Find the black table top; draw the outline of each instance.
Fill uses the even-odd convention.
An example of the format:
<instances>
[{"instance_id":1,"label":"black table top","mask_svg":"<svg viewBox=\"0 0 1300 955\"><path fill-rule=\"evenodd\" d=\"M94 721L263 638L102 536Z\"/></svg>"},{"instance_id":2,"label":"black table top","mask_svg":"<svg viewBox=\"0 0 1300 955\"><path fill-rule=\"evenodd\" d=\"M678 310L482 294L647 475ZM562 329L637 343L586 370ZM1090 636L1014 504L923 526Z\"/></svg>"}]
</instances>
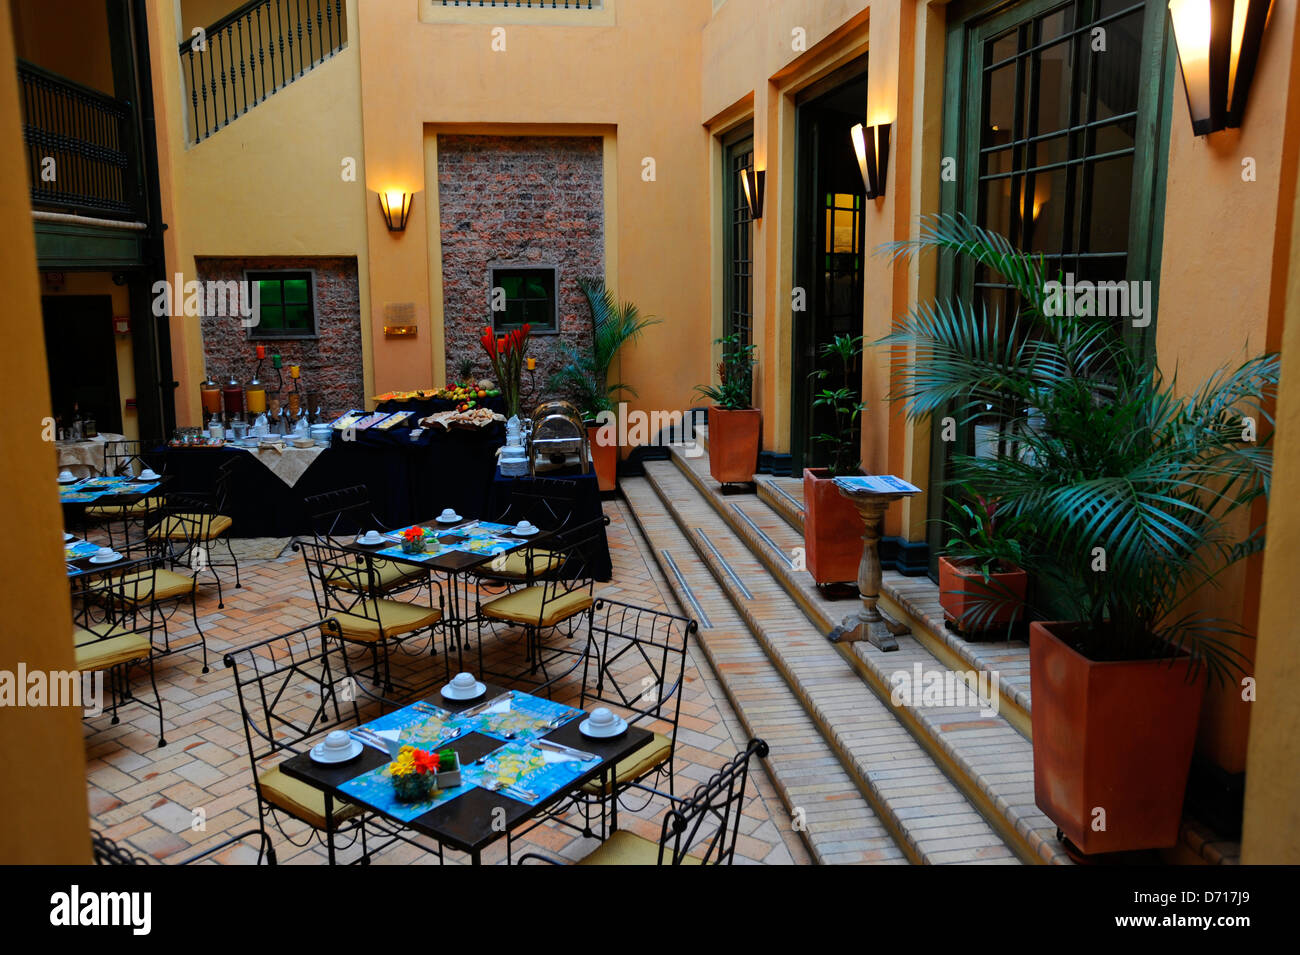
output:
<instances>
[{"instance_id":1,"label":"black table top","mask_svg":"<svg viewBox=\"0 0 1300 955\"><path fill-rule=\"evenodd\" d=\"M382 555L382 559L452 574L474 569L492 561L494 555L454 551L450 551L430 559L420 560L389 554ZM354 538L343 538L334 542L337 547L350 553L375 555L378 551L399 545L388 540L376 545L357 544ZM508 553L548 539L554 536L554 531L540 530L535 534L524 537L513 537L506 533L500 534L501 538L516 542L518 546L511 548ZM417 526L429 527L443 534L478 522L471 520L452 525L441 524L434 520L422 522Z\"/></svg>"},{"instance_id":2,"label":"black table top","mask_svg":"<svg viewBox=\"0 0 1300 955\"><path fill-rule=\"evenodd\" d=\"M76 568L68 571L68 580L75 581L95 575L112 572L119 572L125 569L148 565L152 559L147 557L129 557L124 555L121 559L107 563L92 563L90 556L65 562L69 568Z\"/></svg>"},{"instance_id":3,"label":"black table top","mask_svg":"<svg viewBox=\"0 0 1300 955\"><path fill-rule=\"evenodd\" d=\"M384 815L398 824L434 839L445 846L475 855L508 832L598 776L645 744L653 735L649 730L633 726L616 738L594 739L582 735L577 726L583 721L577 717L557 729L540 737L592 753L600 757L588 772L532 807L503 793L476 787L408 822ZM344 765L332 766L316 764L306 752L280 763L281 772L348 802L357 803L356 797L343 793L340 786L352 779L391 761L372 746L364 746L361 755ZM453 741L461 761L464 765L507 744L494 738L472 732ZM504 688L488 683L485 695L470 701L450 701L437 694L428 699L433 704L451 712L470 708L508 691Z\"/></svg>"}]
</instances>

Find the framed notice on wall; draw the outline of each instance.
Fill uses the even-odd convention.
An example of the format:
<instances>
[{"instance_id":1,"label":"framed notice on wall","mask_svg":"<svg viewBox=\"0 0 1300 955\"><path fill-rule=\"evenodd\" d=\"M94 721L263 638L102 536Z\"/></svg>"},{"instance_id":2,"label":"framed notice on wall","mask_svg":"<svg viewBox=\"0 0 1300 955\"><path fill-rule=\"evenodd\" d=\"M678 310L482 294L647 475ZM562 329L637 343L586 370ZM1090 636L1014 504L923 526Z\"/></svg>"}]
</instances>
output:
<instances>
[{"instance_id":1,"label":"framed notice on wall","mask_svg":"<svg viewBox=\"0 0 1300 955\"><path fill-rule=\"evenodd\" d=\"M417 337L418 327L415 320L415 304L410 302L403 303L389 303L384 306L384 333L386 338L413 338Z\"/></svg>"}]
</instances>

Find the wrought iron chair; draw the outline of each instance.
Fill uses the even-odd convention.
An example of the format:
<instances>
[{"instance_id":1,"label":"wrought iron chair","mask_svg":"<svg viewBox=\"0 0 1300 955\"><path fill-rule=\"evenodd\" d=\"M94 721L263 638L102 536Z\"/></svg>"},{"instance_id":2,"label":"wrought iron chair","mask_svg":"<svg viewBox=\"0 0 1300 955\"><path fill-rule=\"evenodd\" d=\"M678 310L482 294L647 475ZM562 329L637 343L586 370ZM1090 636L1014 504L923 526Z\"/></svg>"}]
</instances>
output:
<instances>
[{"instance_id":1,"label":"wrought iron chair","mask_svg":"<svg viewBox=\"0 0 1300 955\"><path fill-rule=\"evenodd\" d=\"M134 504L126 505L91 505L84 510L86 519L101 522L108 537L109 546L117 548L117 535L114 531L115 525L120 524L123 548L129 553L132 549L131 526L135 526L142 531L155 521L160 504L160 495L152 494ZM152 466L156 473L162 474L166 457L152 455L149 450L164 443L159 441L124 440L107 443L105 447L105 476L135 477Z\"/></svg>"},{"instance_id":2,"label":"wrought iron chair","mask_svg":"<svg viewBox=\"0 0 1300 955\"><path fill-rule=\"evenodd\" d=\"M387 691L394 689L389 645L400 646L425 631L431 635L431 651L435 630L443 620L444 605L441 588L431 581L428 605L396 600L384 595L375 566L375 556L355 554L327 543L295 541L294 548L302 551L317 608L322 619L335 619L345 641L368 646L372 656L374 679ZM435 593L438 601L437 606L432 605Z\"/></svg>"},{"instance_id":3,"label":"wrought iron chair","mask_svg":"<svg viewBox=\"0 0 1300 955\"><path fill-rule=\"evenodd\" d=\"M262 765L277 755L293 756L305 751L323 734L360 721L355 696L341 689L346 671L342 661L341 629L335 621L326 619L227 653L223 663L232 673L239 700L257 799L259 828L266 832L268 815L288 842L301 847L284 829L279 813L310 826L307 842L314 837L326 845L331 865L335 860L335 835L346 830L361 841L362 862L369 862L365 824L366 812L360 806L340 801L329 806L323 792L282 773L278 763L268 767Z\"/></svg>"},{"instance_id":4,"label":"wrought iron chair","mask_svg":"<svg viewBox=\"0 0 1300 955\"><path fill-rule=\"evenodd\" d=\"M729 865L733 863L736 842L747 784L749 764L752 757L766 758L770 749L763 739L754 738L717 773L684 798L641 787L669 801L669 808L663 817L658 842L622 830L616 831L577 865ZM558 861L536 853L520 856L520 864L533 860L559 865Z\"/></svg>"},{"instance_id":5,"label":"wrought iron chair","mask_svg":"<svg viewBox=\"0 0 1300 955\"><path fill-rule=\"evenodd\" d=\"M578 494L578 482L561 479L538 478L527 481L517 480L509 504L494 522L513 525L524 519L545 531L556 531L572 522ZM472 571L484 586L509 588L521 584L531 584L556 570L561 559L552 546L535 547L528 545Z\"/></svg>"},{"instance_id":6,"label":"wrought iron chair","mask_svg":"<svg viewBox=\"0 0 1300 955\"><path fill-rule=\"evenodd\" d=\"M594 601L594 579L589 572L587 555L603 534L609 519L603 516L572 527L563 527L544 543L559 560L545 575L529 576L519 588L485 601L481 592L476 607L478 638L479 671L486 674L483 657L483 634L485 621L491 629L497 624L523 628L527 669L516 674L495 674L508 678L525 680L542 671L540 688L548 689L559 678L576 669L585 656L585 644L582 650L543 645L542 632L565 630L567 639L572 639L583 616L589 617ZM552 675L548 665L564 655L574 660L563 672Z\"/></svg>"},{"instance_id":7,"label":"wrought iron chair","mask_svg":"<svg viewBox=\"0 0 1300 955\"><path fill-rule=\"evenodd\" d=\"M265 859L267 865L277 865L275 850L265 829L259 827L245 831L184 859L176 864L187 865L202 862L217 852L255 836L258 841L258 865ZM136 854L101 832L91 830L91 836L93 861L95 865L146 865L150 862L146 857Z\"/></svg>"},{"instance_id":8,"label":"wrought iron chair","mask_svg":"<svg viewBox=\"0 0 1300 955\"><path fill-rule=\"evenodd\" d=\"M218 586L218 609L224 609L223 584L217 567L233 566L235 573L235 587L241 588L238 560L231 544L229 533L233 525L232 519L223 512L227 507L234 458L219 466L212 494L189 492L172 492L165 495L165 505L158 521L149 528L147 535L149 541L163 548L173 566L184 565L197 571L211 570ZM223 542L231 560L227 563L213 560L212 549L217 542Z\"/></svg>"},{"instance_id":9,"label":"wrought iron chair","mask_svg":"<svg viewBox=\"0 0 1300 955\"><path fill-rule=\"evenodd\" d=\"M156 623L156 605L145 596L154 586L152 566L123 568L90 578L74 595L74 636L76 669L80 674L102 672L106 675L111 699L112 725L120 722L118 711L120 703L135 701L159 714L159 748L166 745L162 705L155 679L152 636ZM153 703L134 695L130 681L131 669L137 665L147 668L154 699Z\"/></svg>"},{"instance_id":10,"label":"wrought iron chair","mask_svg":"<svg viewBox=\"0 0 1300 955\"><path fill-rule=\"evenodd\" d=\"M310 519L315 540L320 543L334 544L341 538L369 529L387 530L373 512L366 485L355 485L306 497L303 501ZM431 576L428 570L415 565L376 558L373 562L380 592L388 596L422 588L430 583ZM340 582L345 587L352 578L345 575Z\"/></svg>"}]
</instances>

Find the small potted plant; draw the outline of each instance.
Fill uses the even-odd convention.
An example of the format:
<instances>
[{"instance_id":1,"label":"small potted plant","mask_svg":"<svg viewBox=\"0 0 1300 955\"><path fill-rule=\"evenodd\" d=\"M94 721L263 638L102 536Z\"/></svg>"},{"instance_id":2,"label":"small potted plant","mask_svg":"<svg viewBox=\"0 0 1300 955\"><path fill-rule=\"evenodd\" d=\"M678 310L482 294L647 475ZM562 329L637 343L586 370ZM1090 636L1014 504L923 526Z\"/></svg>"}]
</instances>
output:
<instances>
[{"instance_id":1,"label":"small potted plant","mask_svg":"<svg viewBox=\"0 0 1300 955\"><path fill-rule=\"evenodd\" d=\"M1018 566L1022 551L1020 542L1029 532L1023 521L1011 518L998 522L994 515L996 505L971 493L967 499L949 499L949 509L957 518L947 522L952 534L939 561L940 602L948 628L967 636L982 633L1007 632L1020 616L1026 602L1028 574Z\"/></svg>"},{"instance_id":2,"label":"small potted plant","mask_svg":"<svg viewBox=\"0 0 1300 955\"><path fill-rule=\"evenodd\" d=\"M461 766L456 752L450 748L444 748L437 753L438 762L437 769L437 789L450 789L461 785Z\"/></svg>"},{"instance_id":3,"label":"small potted plant","mask_svg":"<svg viewBox=\"0 0 1300 955\"><path fill-rule=\"evenodd\" d=\"M719 385L697 386L695 390L713 402L708 414L710 473L721 484L751 482L756 467L761 437L761 412L751 406L756 345L744 342L737 332L718 339L713 342L722 346L722 361L718 364Z\"/></svg>"},{"instance_id":4,"label":"small potted plant","mask_svg":"<svg viewBox=\"0 0 1300 955\"><path fill-rule=\"evenodd\" d=\"M424 552L425 546L425 529L417 526L408 528L402 532L401 546L404 553L411 554L418 554Z\"/></svg>"},{"instance_id":5,"label":"small potted plant","mask_svg":"<svg viewBox=\"0 0 1300 955\"><path fill-rule=\"evenodd\" d=\"M598 279L580 278L576 281L591 308L593 336L590 350L576 347L567 342L561 342L559 348L564 364L553 373L548 382L549 389L569 395L583 415L600 490L610 491L615 489L619 453L615 396L623 392L636 397L636 391L624 383L608 383L609 370L615 357L624 344L637 338L646 327L659 323L657 319L641 316L636 305L630 302L619 302L614 292Z\"/></svg>"},{"instance_id":6,"label":"small potted plant","mask_svg":"<svg viewBox=\"0 0 1300 955\"><path fill-rule=\"evenodd\" d=\"M399 802L416 803L427 801L438 786L438 772L440 757L436 754L408 746L403 746L397 759L391 763L389 770L395 797Z\"/></svg>"},{"instance_id":7,"label":"small potted plant","mask_svg":"<svg viewBox=\"0 0 1300 955\"><path fill-rule=\"evenodd\" d=\"M865 406L860 397L862 337L842 333L821 348L821 356L837 364L838 388L824 387L814 395L813 406L830 411L833 430L813 436L813 441L829 450L827 467L804 469L804 537L806 568L819 586L856 580L862 552L863 523L857 508L835 488L833 478L860 473L861 426L860 415ZM824 382L833 374L830 369L819 369L810 376Z\"/></svg>"}]
</instances>

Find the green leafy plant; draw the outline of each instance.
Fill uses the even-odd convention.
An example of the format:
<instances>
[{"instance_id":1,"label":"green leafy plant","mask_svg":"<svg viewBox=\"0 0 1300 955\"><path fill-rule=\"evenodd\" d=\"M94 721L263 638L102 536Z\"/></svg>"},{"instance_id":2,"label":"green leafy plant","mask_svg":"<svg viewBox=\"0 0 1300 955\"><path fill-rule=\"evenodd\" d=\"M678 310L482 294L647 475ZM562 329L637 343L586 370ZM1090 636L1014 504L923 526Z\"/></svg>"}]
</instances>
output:
<instances>
[{"instance_id":1,"label":"green leafy plant","mask_svg":"<svg viewBox=\"0 0 1300 955\"><path fill-rule=\"evenodd\" d=\"M719 385L697 385L695 390L724 410L743 410L751 407L756 345L744 343L741 336L736 332L715 340L714 344L722 345L722 360L717 367Z\"/></svg>"},{"instance_id":2,"label":"green leafy plant","mask_svg":"<svg viewBox=\"0 0 1300 955\"><path fill-rule=\"evenodd\" d=\"M825 408L831 410L834 430L813 435L813 441L829 448L830 458L826 468L830 476L853 474L860 471L860 415L866 406L861 400L861 360L863 337L846 334L838 335L820 348L822 358L838 363L839 388L822 388L813 395L813 408ZM821 368L811 373L810 377L823 381L832 376L831 369Z\"/></svg>"},{"instance_id":3,"label":"green leafy plant","mask_svg":"<svg viewBox=\"0 0 1300 955\"><path fill-rule=\"evenodd\" d=\"M903 402L911 419L950 414L964 427L996 408L999 423L996 436L1005 453L992 457L952 456L954 478L976 495L997 500L999 520L1017 520L1019 563L1055 601L1048 615L1077 622L1067 638L1093 661L1163 658L1186 651L1196 669L1204 663L1215 679L1227 678L1243 659L1226 638L1247 635L1237 624L1187 606L1214 585L1224 568L1263 547L1263 526L1252 526L1251 505L1268 493L1271 471L1271 401L1276 392L1281 360L1271 353L1216 371L1194 389L1181 388L1113 319L1060 315L1048 307L1045 260L1020 253L1003 237L957 216L923 218L917 238L882 247L892 257L908 257L931 249L963 257L1000 275L1013 288L1015 305L1007 314L952 297L914 306L880 343L893 350L903 372L890 399ZM1000 557L999 544L970 539L961 549L974 559ZM1261 433L1256 440L1243 442L1249 416Z\"/></svg>"},{"instance_id":4,"label":"green leafy plant","mask_svg":"<svg viewBox=\"0 0 1300 955\"><path fill-rule=\"evenodd\" d=\"M551 390L568 394L588 420L594 419L599 413L613 408L616 395L622 392L635 396L636 392L630 386L620 383L608 383L608 373L614 358L623 345L638 338L645 328L659 323L658 319L641 316L636 305L629 302L620 303L614 292L596 278L578 278L578 284L587 300L592 313L593 333L591 349L579 348L565 341L559 348L564 364L551 375L547 385Z\"/></svg>"},{"instance_id":5,"label":"green leafy plant","mask_svg":"<svg viewBox=\"0 0 1300 955\"><path fill-rule=\"evenodd\" d=\"M1023 555L1021 540L1030 530L1023 518L995 519L996 506L973 493L960 497L948 497L949 511L953 519L943 521L950 534L944 550L946 556L976 569L987 583L994 573L1002 573L1019 568Z\"/></svg>"}]
</instances>

